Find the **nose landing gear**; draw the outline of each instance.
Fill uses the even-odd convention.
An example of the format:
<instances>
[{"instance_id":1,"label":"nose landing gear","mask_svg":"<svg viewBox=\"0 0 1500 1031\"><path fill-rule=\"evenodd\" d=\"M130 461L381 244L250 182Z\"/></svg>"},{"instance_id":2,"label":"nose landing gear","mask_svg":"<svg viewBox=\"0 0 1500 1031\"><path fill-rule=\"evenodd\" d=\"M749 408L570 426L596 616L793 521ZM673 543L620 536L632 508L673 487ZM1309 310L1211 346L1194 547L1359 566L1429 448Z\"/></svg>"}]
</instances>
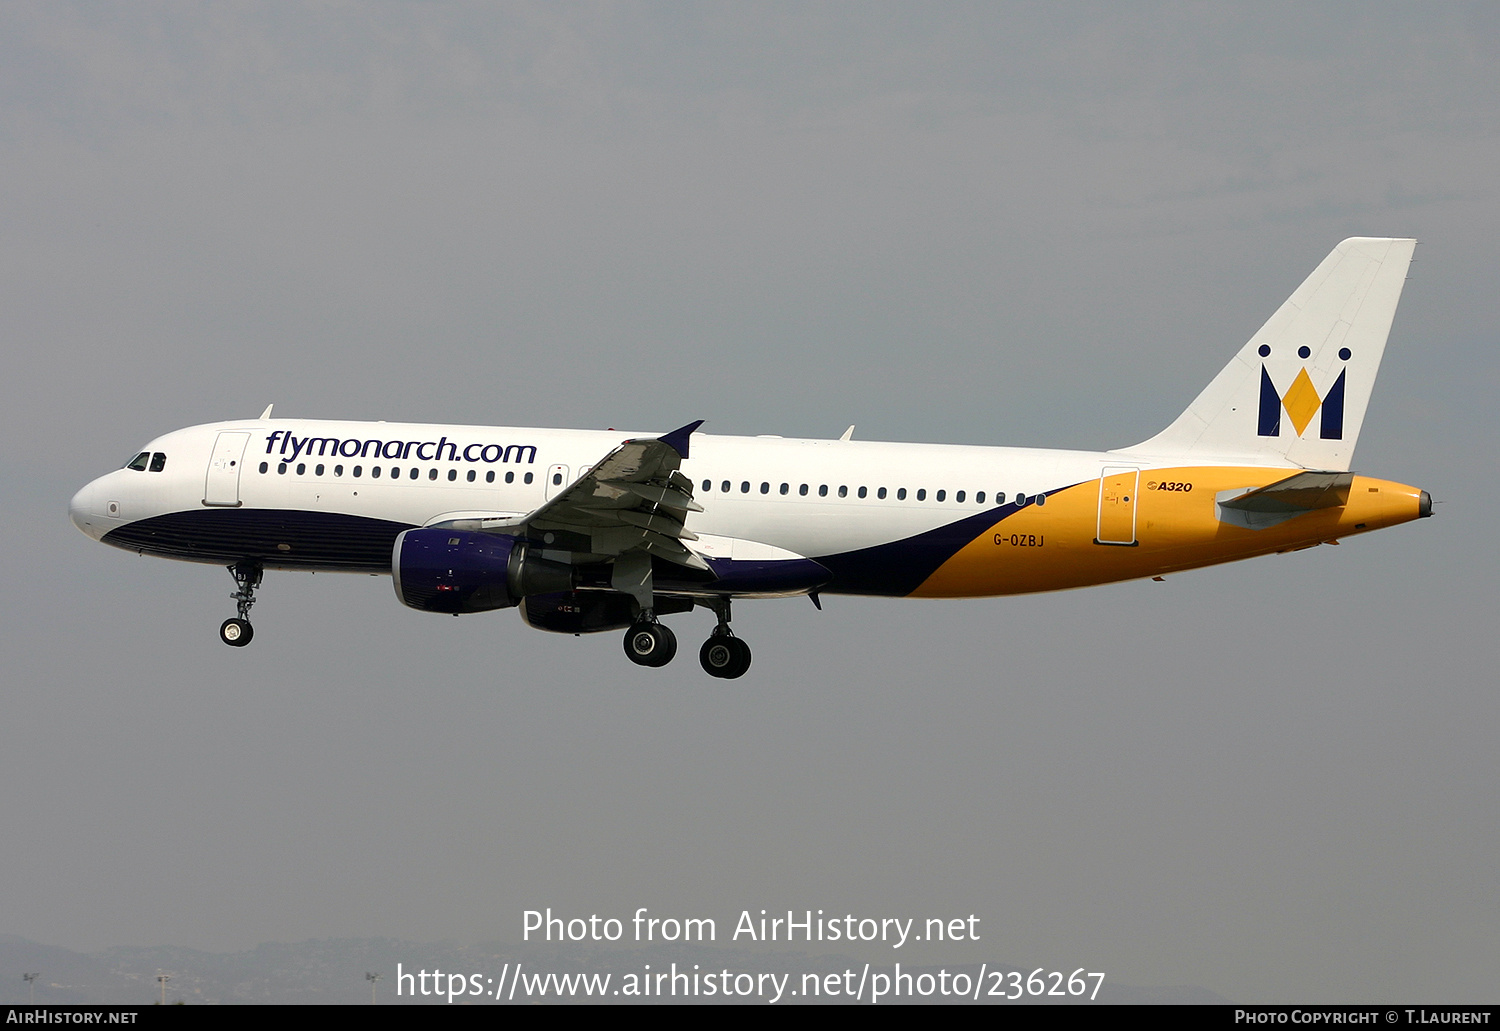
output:
<instances>
[{"instance_id":1,"label":"nose landing gear","mask_svg":"<svg viewBox=\"0 0 1500 1031\"><path fill-rule=\"evenodd\" d=\"M221 640L227 645L234 647L243 647L249 644L253 637L253 628L248 619L249 612L255 601L254 593L261 583L264 571L258 562L240 562L228 568L239 590L230 597L237 602L237 617L225 620L219 630Z\"/></svg>"},{"instance_id":2,"label":"nose landing gear","mask_svg":"<svg viewBox=\"0 0 1500 1031\"><path fill-rule=\"evenodd\" d=\"M248 645L253 637L253 628L247 620L232 618L224 621L221 625L219 633L222 641L227 645L235 647L242 647Z\"/></svg>"}]
</instances>

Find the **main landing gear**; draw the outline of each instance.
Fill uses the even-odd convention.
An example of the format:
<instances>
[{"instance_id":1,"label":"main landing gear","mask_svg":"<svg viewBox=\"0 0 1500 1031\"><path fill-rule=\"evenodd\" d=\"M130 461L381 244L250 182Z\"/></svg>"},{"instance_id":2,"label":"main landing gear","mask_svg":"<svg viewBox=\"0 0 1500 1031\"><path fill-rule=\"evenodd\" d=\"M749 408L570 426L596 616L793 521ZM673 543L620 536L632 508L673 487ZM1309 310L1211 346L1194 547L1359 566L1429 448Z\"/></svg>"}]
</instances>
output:
<instances>
[{"instance_id":1,"label":"main landing gear","mask_svg":"<svg viewBox=\"0 0 1500 1031\"><path fill-rule=\"evenodd\" d=\"M672 660L677 650L676 637L670 629L656 621L654 615L648 611L626 631L623 643L625 652L632 662L646 667L662 667Z\"/></svg>"},{"instance_id":2,"label":"main landing gear","mask_svg":"<svg viewBox=\"0 0 1500 1031\"><path fill-rule=\"evenodd\" d=\"M724 679L734 679L744 675L751 663L751 653L748 644L733 635L729 625L730 611L728 598L707 603L718 615L718 624L699 652L700 665L711 676ZM651 667L665 666L677 653L677 640L671 630L657 621L649 610L627 630L623 642L625 653L636 664Z\"/></svg>"},{"instance_id":3,"label":"main landing gear","mask_svg":"<svg viewBox=\"0 0 1500 1031\"><path fill-rule=\"evenodd\" d=\"M699 655L701 667L711 676L723 679L735 679L744 675L751 665L751 652L749 646L742 640L734 636L730 627L731 611L731 598L724 597L707 602L717 616L717 624L711 635L701 648Z\"/></svg>"},{"instance_id":4,"label":"main landing gear","mask_svg":"<svg viewBox=\"0 0 1500 1031\"><path fill-rule=\"evenodd\" d=\"M702 667L710 676L726 679L734 679L744 675L751 663L751 651L745 642L733 636L726 624L716 628L712 635L701 647L699 656Z\"/></svg>"},{"instance_id":5,"label":"main landing gear","mask_svg":"<svg viewBox=\"0 0 1500 1031\"><path fill-rule=\"evenodd\" d=\"M249 612L255 601L254 593L261 583L264 571L258 562L240 562L228 568L239 590L230 597L237 602L237 618L226 619L219 630L221 640L227 645L234 647L243 647L249 644L253 637L253 628L248 619Z\"/></svg>"}]
</instances>

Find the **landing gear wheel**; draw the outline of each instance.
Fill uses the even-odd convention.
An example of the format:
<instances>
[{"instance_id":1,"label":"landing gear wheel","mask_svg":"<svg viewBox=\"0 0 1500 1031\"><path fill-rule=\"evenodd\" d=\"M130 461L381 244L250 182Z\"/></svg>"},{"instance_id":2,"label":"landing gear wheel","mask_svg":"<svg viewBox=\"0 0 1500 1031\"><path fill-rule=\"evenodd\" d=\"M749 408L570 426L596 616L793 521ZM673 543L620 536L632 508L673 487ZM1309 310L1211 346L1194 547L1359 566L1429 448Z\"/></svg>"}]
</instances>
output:
<instances>
[{"instance_id":1,"label":"landing gear wheel","mask_svg":"<svg viewBox=\"0 0 1500 1031\"><path fill-rule=\"evenodd\" d=\"M705 671L715 678L735 679L745 674L751 664L751 651L744 641L728 635L715 633L704 644L700 650L700 663Z\"/></svg>"},{"instance_id":2,"label":"landing gear wheel","mask_svg":"<svg viewBox=\"0 0 1500 1031\"><path fill-rule=\"evenodd\" d=\"M663 667L676 655L677 645L675 636L669 628L657 622L641 622L633 625L626 632L623 643L626 655L636 664L649 667Z\"/></svg>"},{"instance_id":3,"label":"landing gear wheel","mask_svg":"<svg viewBox=\"0 0 1500 1031\"><path fill-rule=\"evenodd\" d=\"M234 647L242 647L248 645L253 637L253 628L247 620L236 618L232 618L224 621L219 630L221 639L225 644Z\"/></svg>"},{"instance_id":4,"label":"landing gear wheel","mask_svg":"<svg viewBox=\"0 0 1500 1031\"><path fill-rule=\"evenodd\" d=\"M258 562L245 560L228 567L238 589L230 598L236 602L237 617L226 620L220 627L220 637L225 644L234 647L243 647L249 644L253 637L253 629L248 618L250 610L255 601L255 592L262 580L263 570Z\"/></svg>"}]
</instances>

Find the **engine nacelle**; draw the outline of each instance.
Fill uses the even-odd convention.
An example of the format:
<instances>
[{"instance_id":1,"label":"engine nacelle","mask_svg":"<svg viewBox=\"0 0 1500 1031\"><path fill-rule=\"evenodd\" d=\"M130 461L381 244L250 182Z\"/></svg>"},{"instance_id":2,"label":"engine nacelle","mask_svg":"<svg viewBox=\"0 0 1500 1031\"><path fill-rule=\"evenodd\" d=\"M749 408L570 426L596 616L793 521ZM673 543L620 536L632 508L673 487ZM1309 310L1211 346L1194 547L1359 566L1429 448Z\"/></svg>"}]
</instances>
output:
<instances>
[{"instance_id":1,"label":"engine nacelle","mask_svg":"<svg viewBox=\"0 0 1500 1031\"><path fill-rule=\"evenodd\" d=\"M532 555L529 543L511 536L441 528L407 530L397 536L393 550L392 571L396 593L403 604L420 610L453 614L478 612L516 606L526 595L572 589L573 566Z\"/></svg>"},{"instance_id":2,"label":"engine nacelle","mask_svg":"<svg viewBox=\"0 0 1500 1031\"><path fill-rule=\"evenodd\" d=\"M637 604L631 596L621 593L597 591L567 591L532 595L525 598L521 611L523 620L532 627L558 633L580 634L620 629L630 626L636 619ZM661 615L690 611L694 604L691 599L656 595L653 604L654 614Z\"/></svg>"}]
</instances>

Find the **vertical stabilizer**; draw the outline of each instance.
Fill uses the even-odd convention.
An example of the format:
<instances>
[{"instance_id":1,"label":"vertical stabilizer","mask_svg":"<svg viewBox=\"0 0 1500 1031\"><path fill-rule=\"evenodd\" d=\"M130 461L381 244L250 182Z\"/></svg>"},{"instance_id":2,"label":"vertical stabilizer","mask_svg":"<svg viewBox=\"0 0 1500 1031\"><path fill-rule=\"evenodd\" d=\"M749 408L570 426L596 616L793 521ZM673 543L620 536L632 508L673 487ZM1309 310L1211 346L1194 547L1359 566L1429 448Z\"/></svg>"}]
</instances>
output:
<instances>
[{"instance_id":1,"label":"vertical stabilizer","mask_svg":"<svg viewBox=\"0 0 1500 1031\"><path fill-rule=\"evenodd\" d=\"M1415 245L1411 239L1350 238L1340 243L1176 421L1155 437L1122 451L1151 458L1198 462L1290 465L1323 470L1348 470Z\"/></svg>"}]
</instances>

